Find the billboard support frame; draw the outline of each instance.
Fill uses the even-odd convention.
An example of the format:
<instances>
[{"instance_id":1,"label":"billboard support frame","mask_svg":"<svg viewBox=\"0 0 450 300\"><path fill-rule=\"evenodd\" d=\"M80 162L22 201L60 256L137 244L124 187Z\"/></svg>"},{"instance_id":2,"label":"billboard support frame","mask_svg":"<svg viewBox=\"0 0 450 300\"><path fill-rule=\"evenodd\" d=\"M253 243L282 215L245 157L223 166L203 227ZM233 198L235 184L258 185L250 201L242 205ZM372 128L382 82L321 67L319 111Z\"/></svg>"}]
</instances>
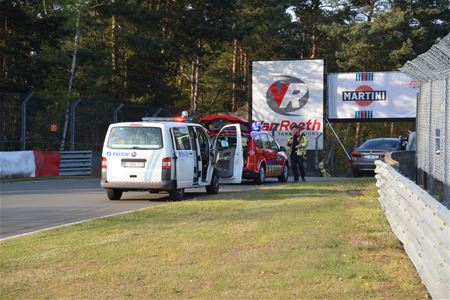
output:
<instances>
[{"instance_id":1,"label":"billboard support frame","mask_svg":"<svg viewBox=\"0 0 450 300\"><path fill-rule=\"evenodd\" d=\"M349 160L350 161L352 160L350 156L342 143L339 137L332 126L328 119L329 118L325 118L326 121L336 138L338 142L342 148L344 152Z\"/></svg>"}]
</instances>

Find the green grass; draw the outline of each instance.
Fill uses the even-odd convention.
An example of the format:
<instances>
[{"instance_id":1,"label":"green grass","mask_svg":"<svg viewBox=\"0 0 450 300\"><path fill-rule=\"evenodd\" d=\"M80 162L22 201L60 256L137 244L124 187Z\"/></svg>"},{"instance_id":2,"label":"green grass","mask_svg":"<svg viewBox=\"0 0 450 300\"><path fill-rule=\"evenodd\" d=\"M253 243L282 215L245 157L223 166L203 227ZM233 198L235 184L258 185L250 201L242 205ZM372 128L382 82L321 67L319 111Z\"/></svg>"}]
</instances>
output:
<instances>
[{"instance_id":1,"label":"green grass","mask_svg":"<svg viewBox=\"0 0 450 300\"><path fill-rule=\"evenodd\" d=\"M426 298L426 291L415 270L390 229L378 204L374 181L369 178L332 182L288 184L245 193L220 194L197 201L178 202L124 215L102 219L1 242L0 285L0 299L85 298L149 298L284 299L313 298L344 299L379 298Z\"/></svg>"}]
</instances>

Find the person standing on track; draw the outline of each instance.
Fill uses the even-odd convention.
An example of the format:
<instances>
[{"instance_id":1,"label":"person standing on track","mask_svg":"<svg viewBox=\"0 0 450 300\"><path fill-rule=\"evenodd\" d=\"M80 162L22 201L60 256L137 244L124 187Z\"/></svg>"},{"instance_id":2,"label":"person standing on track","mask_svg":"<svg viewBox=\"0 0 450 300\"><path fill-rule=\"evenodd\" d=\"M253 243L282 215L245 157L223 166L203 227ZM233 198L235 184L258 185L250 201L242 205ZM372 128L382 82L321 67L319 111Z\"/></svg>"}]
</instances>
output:
<instances>
[{"instance_id":1,"label":"person standing on track","mask_svg":"<svg viewBox=\"0 0 450 300\"><path fill-rule=\"evenodd\" d=\"M408 142L406 146L406 150L409 151L416 151L416 133L413 128L409 128L407 131L409 136L408 137Z\"/></svg>"},{"instance_id":2,"label":"person standing on track","mask_svg":"<svg viewBox=\"0 0 450 300\"><path fill-rule=\"evenodd\" d=\"M296 124L292 128L292 134L289 138L287 144L290 149L290 153L291 163L292 168L295 182L299 182L299 169L300 173L303 183L305 180L305 176L304 161L306 157L306 150L308 143L308 141L303 130L300 130Z\"/></svg>"}]
</instances>

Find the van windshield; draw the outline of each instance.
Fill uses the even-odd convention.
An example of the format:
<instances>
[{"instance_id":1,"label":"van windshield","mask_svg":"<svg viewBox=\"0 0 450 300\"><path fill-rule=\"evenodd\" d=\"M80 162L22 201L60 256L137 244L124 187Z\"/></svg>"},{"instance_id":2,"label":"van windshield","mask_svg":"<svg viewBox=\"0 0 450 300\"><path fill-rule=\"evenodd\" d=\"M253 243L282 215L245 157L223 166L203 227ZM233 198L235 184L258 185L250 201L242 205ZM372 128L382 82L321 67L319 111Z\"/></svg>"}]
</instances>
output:
<instances>
[{"instance_id":1,"label":"van windshield","mask_svg":"<svg viewBox=\"0 0 450 300\"><path fill-rule=\"evenodd\" d=\"M159 149L163 147L162 139L162 135L161 128L155 127L113 127L110 132L107 145L109 148L126 149Z\"/></svg>"}]
</instances>

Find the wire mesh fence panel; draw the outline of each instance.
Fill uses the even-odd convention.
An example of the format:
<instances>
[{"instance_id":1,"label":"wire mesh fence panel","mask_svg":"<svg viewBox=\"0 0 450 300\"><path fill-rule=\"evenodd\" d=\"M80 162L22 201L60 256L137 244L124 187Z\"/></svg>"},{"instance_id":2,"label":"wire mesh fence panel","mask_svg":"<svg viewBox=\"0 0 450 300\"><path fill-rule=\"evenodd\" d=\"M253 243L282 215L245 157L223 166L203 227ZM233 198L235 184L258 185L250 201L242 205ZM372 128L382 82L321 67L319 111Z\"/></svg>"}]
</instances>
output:
<instances>
[{"instance_id":1,"label":"wire mesh fence panel","mask_svg":"<svg viewBox=\"0 0 450 300\"><path fill-rule=\"evenodd\" d=\"M444 118L446 123L446 127L444 139L445 143L441 144L444 146L445 150L446 163L445 166L446 167L445 172L446 179L445 182L449 187L450 185L450 76L447 77L446 92L445 100L446 102L445 116Z\"/></svg>"},{"instance_id":2,"label":"wire mesh fence panel","mask_svg":"<svg viewBox=\"0 0 450 300\"><path fill-rule=\"evenodd\" d=\"M417 164L418 168L424 171L436 179L446 184L448 189L450 182L450 140L450 106L449 102L450 88L450 33L437 44L433 46L429 50L412 61L408 61L401 69L404 73L421 82L421 90L418 105L418 115L417 122L418 126L417 155Z\"/></svg>"},{"instance_id":3,"label":"wire mesh fence panel","mask_svg":"<svg viewBox=\"0 0 450 300\"><path fill-rule=\"evenodd\" d=\"M445 154L442 143L445 142L445 100L446 84L445 80L434 80L432 83L432 92L431 115L431 125L429 129L430 131L431 143L429 144L431 155L430 154L431 173L438 181L444 182L445 172Z\"/></svg>"},{"instance_id":4,"label":"wire mesh fence panel","mask_svg":"<svg viewBox=\"0 0 450 300\"><path fill-rule=\"evenodd\" d=\"M46 97L33 95L26 104L26 115L22 114L21 108L25 94L0 94L1 104L1 117L0 132L1 136L0 151L16 151L21 150L22 130L22 118L26 116L25 129L26 150L59 151L64 130L66 111L69 106L69 120L67 128L64 150L82 150L101 151L105 135L108 127L113 122L115 110L118 121L141 121L143 116L151 116L157 113L161 116L169 116L175 114L174 110L149 104L124 104L118 112L117 109L120 103L103 101L91 99L72 99L69 103L64 96L60 97L56 96ZM73 104L80 100L76 106Z\"/></svg>"},{"instance_id":5,"label":"wire mesh fence panel","mask_svg":"<svg viewBox=\"0 0 450 300\"><path fill-rule=\"evenodd\" d=\"M0 143L0 151L9 151L19 149L21 143L20 139L21 109L21 100L27 95L4 93L6 94L0 94L0 134L1 138Z\"/></svg>"}]
</instances>

